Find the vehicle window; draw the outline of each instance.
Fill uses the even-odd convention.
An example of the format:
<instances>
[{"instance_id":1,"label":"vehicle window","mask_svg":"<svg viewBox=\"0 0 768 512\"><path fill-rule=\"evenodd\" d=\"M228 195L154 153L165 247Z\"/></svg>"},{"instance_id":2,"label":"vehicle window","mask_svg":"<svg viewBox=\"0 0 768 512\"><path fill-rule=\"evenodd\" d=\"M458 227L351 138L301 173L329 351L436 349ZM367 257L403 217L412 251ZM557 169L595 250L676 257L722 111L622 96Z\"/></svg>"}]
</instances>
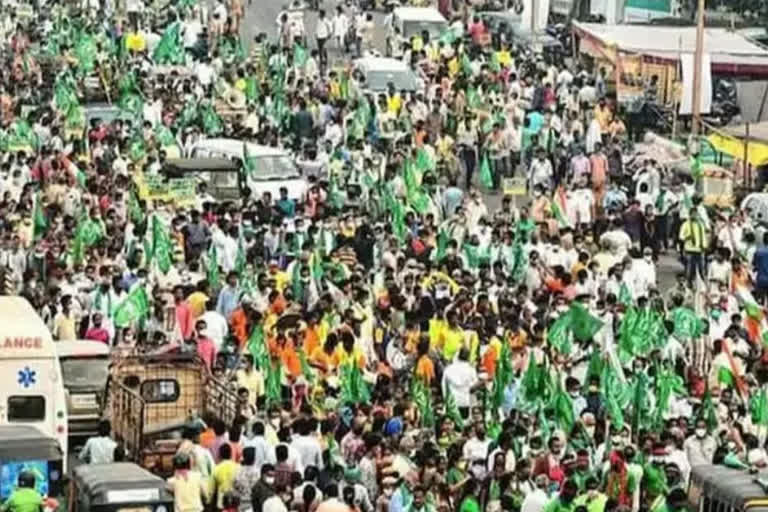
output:
<instances>
[{"instance_id":1,"label":"vehicle window","mask_svg":"<svg viewBox=\"0 0 768 512\"><path fill-rule=\"evenodd\" d=\"M140 383L140 379L138 376L134 375L128 375L123 378L123 384L127 387L132 388L136 388L138 387Z\"/></svg>"},{"instance_id":2,"label":"vehicle window","mask_svg":"<svg viewBox=\"0 0 768 512\"><path fill-rule=\"evenodd\" d=\"M156 402L173 402L177 400L179 396L180 390L179 384L176 380L168 379L145 380L141 385L140 394L144 400L151 403Z\"/></svg>"},{"instance_id":3,"label":"vehicle window","mask_svg":"<svg viewBox=\"0 0 768 512\"><path fill-rule=\"evenodd\" d=\"M446 24L442 22L429 22L417 20L412 20L403 23L403 33L404 37L409 38L420 34L425 30L429 33L431 37L439 37L442 32L446 28Z\"/></svg>"},{"instance_id":4,"label":"vehicle window","mask_svg":"<svg viewBox=\"0 0 768 512\"><path fill-rule=\"evenodd\" d=\"M238 176L237 172L212 172L207 180L211 186L221 188L237 188L238 184Z\"/></svg>"},{"instance_id":5,"label":"vehicle window","mask_svg":"<svg viewBox=\"0 0 768 512\"><path fill-rule=\"evenodd\" d=\"M368 72L365 78L369 88L374 91L381 90L386 90L389 82L393 83L396 90L407 90L412 91L417 88L417 79L414 73L409 70L400 70L398 71L372 71Z\"/></svg>"},{"instance_id":6,"label":"vehicle window","mask_svg":"<svg viewBox=\"0 0 768 512\"><path fill-rule=\"evenodd\" d=\"M102 388L108 377L108 373L109 359L105 357L87 357L87 358L68 359L61 359L61 365L64 383L67 387L90 386L97 385Z\"/></svg>"},{"instance_id":7,"label":"vehicle window","mask_svg":"<svg viewBox=\"0 0 768 512\"><path fill-rule=\"evenodd\" d=\"M297 178L300 176L297 168L292 159L284 155L266 156L256 157L255 171L251 178L256 181L279 180L284 179Z\"/></svg>"},{"instance_id":8,"label":"vehicle window","mask_svg":"<svg viewBox=\"0 0 768 512\"><path fill-rule=\"evenodd\" d=\"M46 418L45 399L43 396L10 396L7 403L8 415L8 422L14 422L41 421Z\"/></svg>"}]
</instances>

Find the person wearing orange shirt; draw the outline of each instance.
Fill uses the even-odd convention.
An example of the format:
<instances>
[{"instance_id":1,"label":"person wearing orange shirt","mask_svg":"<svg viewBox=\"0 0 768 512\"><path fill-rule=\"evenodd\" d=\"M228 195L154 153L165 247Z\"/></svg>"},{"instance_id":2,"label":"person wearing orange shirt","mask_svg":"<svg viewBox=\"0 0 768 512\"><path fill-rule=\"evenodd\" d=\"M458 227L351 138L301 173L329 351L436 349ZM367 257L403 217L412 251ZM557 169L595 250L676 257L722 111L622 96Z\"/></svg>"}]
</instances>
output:
<instances>
[{"instance_id":1,"label":"person wearing orange shirt","mask_svg":"<svg viewBox=\"0 0 768 512\"><path fill-rule=\"evenodd\" d=\"M325 376L332 372L335 368L334 360L333 357L338 343L338 339L335 332L329 333L323 346L318 346L309 356L310 365L319 370L322 375Z\"/></svg>"},{"instance_id":2,"label":"person wearing orange shirt","mask_svg":"<svg viewBox=\"0 0 768 512\"><path fill-rule=\"evenodd\" d=\"M316 312L312 312L307 315L306 325L302 332L303 338L302 348L307 357L311 356L317 348L321 346L320 337L320 327L318 324L318 315Z\"/></svg>"},{"instance_id":3,"label":"person wearing orange shirt","mask_svg":"<svg viewBox=\"0 0 768 512\"><path fill-rule=\"evenodd\" d=\"M276 336L269 340L269 347L270 353L278 357L290 377L295 378L301 374L301 363L292 337L283 332L278 332Z\"/></svg>"},{"instance_id":4,"label":"person wearing orange shirt","mask_svg":"<svg viewBox=\"0 0 768 512\"><path fill-rule=\"evenodd\" d=\"M237 340L240 347L245 345L250 334L252 326L261 322L261 315L257 311L253 310L249 299L244 297L240 306L232 312L229 323L233 335Z\"/></svg>"},{"instance_id":5,"label":"person wearing orange shirt","mask_svg":"<svg viewBox=\"0 0 768 512\"><path fill-rule=\"evenodd\" d=\"M595 143L594 151L590 157L591 183L592 183L595 212L598 216L602 214L602 207L608 173L608 162L606 157L602 151L602 147L600 143Z\"/></svg>"},{"instance_id":6,"label":"person wearing orange shirt","mask_svg":"<svg viewBox=\"0 0 768 512\"><path fill-rule=\"evenodd\" d=\"M428 385L430 386L435 377L435 370L434 365L428 354L430 347L429 339L422 339L418 344L417 351L418 349L418 356L415 371L416 376L422 379Z\"/></svg>"}]
</instances>

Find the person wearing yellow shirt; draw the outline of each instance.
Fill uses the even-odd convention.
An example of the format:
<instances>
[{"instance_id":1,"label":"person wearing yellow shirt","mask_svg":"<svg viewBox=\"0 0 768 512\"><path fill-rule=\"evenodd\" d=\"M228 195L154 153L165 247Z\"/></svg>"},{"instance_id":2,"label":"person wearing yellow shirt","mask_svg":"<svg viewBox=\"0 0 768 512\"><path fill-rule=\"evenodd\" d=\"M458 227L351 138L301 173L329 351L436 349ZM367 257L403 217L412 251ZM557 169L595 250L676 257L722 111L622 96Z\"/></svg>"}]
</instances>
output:
<instances>
[{"instance_id":1,"label":"person wearing yellow shirt","mask_svg":"<svg viewBox=\"0 0 768 512\"><path fill-rule=\"evenodd\" d=\"M406 323L406 329L404 335L404 349L407 354L415 354L420 341L421 333L419 326L414 320L408 320Z\"/></svg>"},{"instance_id":2,"label":"person wearing yellow shirt","mask_svg":"<svg viewBox=\"0 0 768 512\"><path fill-rule=\"evenodd\" d=\"M275 281L275 287L281 294L283 290L288 282L290 281L291 277L288 273L280 270L277 261L273 259L270 263L268 270L268 279Z\"/></svg>"},{"instance_id":3,"label":"person wearing yellow shirt","mask_svg":"<svg viewBox=\"0 0 768 512\"><path fill-rule=\"evenodd\" d=\"M336 349L332 358L334 365L338 367L353 361L357 363L360 369L364 368L366 364L366 360L361 350L356 346L354 335L349 331L343 331L341 334L341 344Z\"/></svg>"},{"instance_id":4,"label":"person wearing yellow shirt","mask_svg":"<svg viewBox=\"0 0 768 512\"><path fill-rule=\"evenodd\" d=\"M209 501L210 497L209 487L200 472L191 469L191 458L186 454L181 453L174 456L173 462L175 471L173 476L167 482L167 488L174 496L174 512L202 512L204 508L204 504Z\"/></svg>"},{"instance_id":5,"label":"person wearing yellow shirt","mask_svg":"<svg viewBox=\"0 0 768 512\"><path fill-rule=\"evenodd\" d=\"M452 361L457 353L464 345L464 340L465 338L463 329L458 324L457 314L454 312L449 312L446 318L447 323L442 330L441 335L441 343L443 358L447 361Z\"/></svg>"},{"instance_id":6,"label":"person wearing yellow shirt","mask_svg":"<svg viewBox=\"0 0 768 512\"><path fill-rule=\"evenodd\" d=\"M265 394L265 387L264 378L261 372L255 368L252 354L243 354L244 367L236 372L237 386L248 390L251 402L255 404L258 398Z\"/></svg>"},{"instance_id":7,"label":"person wearing yellow shirt","mask_svg":"<svg viewBox=\"0 0 768 512\"><path fill-rule=\"evenodd\" d=\"M206 310L206 306L209 299L207 292L208 285L206 281L201 281L197 286L197 290L187 297L187 303L193 319L200 317Z\"/></svg>"},{"instance_id":8,"label":"person wearing yellow shirt","mask_svg":"<svg viewBox=\"0 0 768 512\"><path fill-rule=\"evenodd\" d=\"M216 506L219 510L223 509L225 494L233 490L235 477L239 469L240 465L232 459L232 447L230 443L223 443L219 449L219 455L220 461L215 467L212 474Z\"/></svg>"},{"instance_id":9,"label":"person wearing yellow shirt","mask_svg":"<svg viewBox=\"0 0 768 512\"><path fill-rule=\"evenodd\" d=\"M605 98L600 98L597 105L595 105L594 110L594 117L597 121L600 126L602 134L607 134L610 122L613 116L613 114L610 108L606 103Z\"/></svg>"}]
</instances>

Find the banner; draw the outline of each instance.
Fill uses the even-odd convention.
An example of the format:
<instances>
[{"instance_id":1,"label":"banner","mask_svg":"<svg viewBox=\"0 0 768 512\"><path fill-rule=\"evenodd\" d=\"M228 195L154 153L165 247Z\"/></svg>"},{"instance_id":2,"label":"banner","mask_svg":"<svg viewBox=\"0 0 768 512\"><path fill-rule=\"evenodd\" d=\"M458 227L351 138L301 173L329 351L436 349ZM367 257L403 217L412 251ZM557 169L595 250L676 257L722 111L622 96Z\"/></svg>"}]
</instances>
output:
<instances>
[{"instance_id":1,"label":"banner","mask_svg":"<svg viewBox=\"0 0 768 512\"><path fill-rule=\"evenodd\" d=\"M197 182L196 178L173 178L166 180L160 175L148 175L136 179L138 187L140 199L145 200L168 201L172 201L178 204L184 204L194 201L196 192Z\"/></svg>"},{"instance_id":2,"label":"banner","mask_svg":"<svg viewBox=\"0 0 768 512\"><path fill-rule=\"evenodd\" d=\"M642 56L638 55L618 54L617 63L617 99L619 103L627 103L643 96L645 80L643 74L643 65Z\"/></svg>"},{"instance_id":3,"label":"banner","mask_svg":"<svg viewBox=\"0 0 768 512\"><path fill-rule=\"evenodd\" d=\"M680 56L681 62L683 83L681 99L679 109L679 114L692 114L693 98L694 55L690 53L685 53ZM701 77L699 85L700 92L700 114L706 114L711 111L712 93L711 68L711 59L708 53L702 53Z\"/></svg>"}]
</instances>

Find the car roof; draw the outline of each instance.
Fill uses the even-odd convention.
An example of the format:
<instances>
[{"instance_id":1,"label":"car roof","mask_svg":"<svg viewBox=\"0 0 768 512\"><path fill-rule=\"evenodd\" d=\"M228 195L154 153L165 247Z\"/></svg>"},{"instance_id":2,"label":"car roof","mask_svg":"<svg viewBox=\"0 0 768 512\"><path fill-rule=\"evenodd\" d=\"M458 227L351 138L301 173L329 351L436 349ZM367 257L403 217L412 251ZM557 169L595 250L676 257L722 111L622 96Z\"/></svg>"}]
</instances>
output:
<instances>
[{"instance_id":1,"label":"car roof","mask_svg":"<svg viewBox=\"0 0 768 512\"><path fill-rule=\"evenodd\" d=\"M201 158L187 158L169 159L165 161L165 166L180 171L195 171L199 170L210 171L229 171L238 170L238 166L230 160L225 158Z\"/></svg>"},{"instance_id":2,"label":"car roof","mask_svg":"<svg viewBox=\"0 0 768 512\"><path fill-rule=\"evenodd\" d=\"M57 354L61 357L75 357L80 356L87 357L109 355L110 351L109 347L105 344L97 341L89 340L72 340L66 341L62 340L55 343Z\"/></svg>"},{"instance_id":3,"label":"car roof","mask_svg":"<svg viewBox=\"0 0 768 512\"><path fill-rule=\"evenodd\" d=\"M409 69L405 63L399 59L380 57L367 57L356 60L356 64L367 71L405 71Z\"/></svg>"},{"instance_id":4,"label":"car roof","mask_svg":"<svg viewBox=\"0 0 768 512\"><path fill-rule=\"evenodd\" d=\"M435 8L431 7L399 7L394 9L394 16L403 20L414 20L424 22L442 22L447 23L447 21L443 15Z\"/></svg>"},{"instance_id":5,"label":"car roof","mask_svg":"<svg viewBox=\"0 0 768 512\"><path fill-rule=\"evenodd\" d=\"M46 460L58 460L62 458L62 452L56 439L48 436L34 426L18 425L2 425L0 429L0 460L7 461Z\"/></svg>"},{"instance_id":6,"label":"car roof","mask_svg":"<svg viewBox=\"0 0 768 512\"><path fill-rule=\"evenodd\" d=\"M235 155L242 155L243 151L243 145L247 143L247 148L250 156L256 157L267 156L283 156L288 154L285 151L275 147L264 146L241 140L228 138L211 138L204 139L194 144L193 148L201 148L213 150Z\"/></svg>"}]
</instances>

